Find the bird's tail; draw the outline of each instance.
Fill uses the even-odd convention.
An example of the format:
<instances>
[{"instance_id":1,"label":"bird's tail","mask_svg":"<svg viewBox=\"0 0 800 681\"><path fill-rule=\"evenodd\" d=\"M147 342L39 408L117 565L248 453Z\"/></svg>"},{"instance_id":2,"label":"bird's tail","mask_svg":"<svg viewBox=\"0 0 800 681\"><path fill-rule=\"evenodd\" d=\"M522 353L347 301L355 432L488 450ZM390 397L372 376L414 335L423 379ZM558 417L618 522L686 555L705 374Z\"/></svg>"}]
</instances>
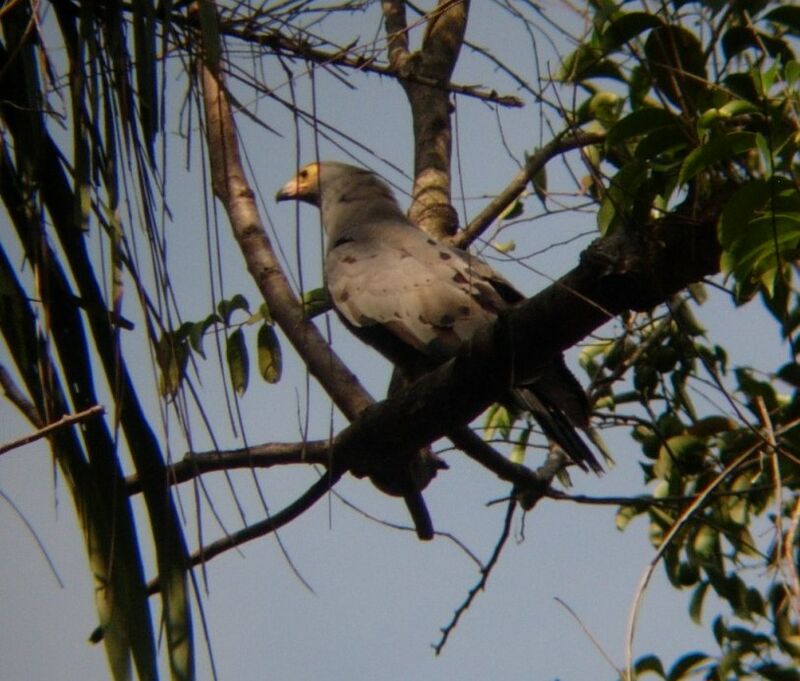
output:
<instances>
[{"instance_id":1,"label":"bird's tail","mask_svg":"<svg viewBox=\"0 0 800 681\"><path fill-rule=\"evenodd\" d=\"M585 471L591 470L600 475L604 470L565 412L553 403L543 391L537 389L538 385L514 389L514 395L520 406L531 413L539 424L548 440L558 445L573 462Z\"/></svg>"}]
</instances>

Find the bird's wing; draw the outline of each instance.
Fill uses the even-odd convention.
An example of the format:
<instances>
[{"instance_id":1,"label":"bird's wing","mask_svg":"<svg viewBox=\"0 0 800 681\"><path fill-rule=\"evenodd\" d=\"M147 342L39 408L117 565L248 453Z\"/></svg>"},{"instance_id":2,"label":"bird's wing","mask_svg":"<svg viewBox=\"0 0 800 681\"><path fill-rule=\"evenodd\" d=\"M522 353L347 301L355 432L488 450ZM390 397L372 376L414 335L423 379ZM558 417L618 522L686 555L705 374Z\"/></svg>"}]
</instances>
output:
<instances>
[{"instance_id":1,"label":"bird's wing","mask_svg":"<svg viewBox=\"0 0 800 681\"><path fill-rule=\"evenodd\" d=\"M363 238L349 238L331 245L326 260L327 285L336 308L353 327L362 328L381 325L406 344L425 354L435 356L449 356L479 328L491 322L506 303L476 266L476 262L463 251L439 244L414 227L402 224L387 223L373 226Z\"/></svg>"}]
</instances>

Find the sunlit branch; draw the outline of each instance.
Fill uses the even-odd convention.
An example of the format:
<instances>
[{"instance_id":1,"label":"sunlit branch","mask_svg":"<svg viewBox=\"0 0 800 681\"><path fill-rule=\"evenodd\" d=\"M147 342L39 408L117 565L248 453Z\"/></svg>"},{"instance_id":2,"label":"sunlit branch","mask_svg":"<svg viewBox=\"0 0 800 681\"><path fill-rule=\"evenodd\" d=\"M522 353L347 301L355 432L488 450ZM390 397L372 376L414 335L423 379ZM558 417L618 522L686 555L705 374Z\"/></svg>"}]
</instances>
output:
<instances>
[{"instance_id":1,"label":"sunlit branch","mask_svg":"<svg viewBox=\"0 0 800 681\"><path fill-rule=\"evenodd\" d=\"M466 247L481 235L498 217L504 210L516 200L536 174L542 170L550 160L571 150L603 142L605 134L579 132L564 132L528 158L524 168L519 171L505 188L482 210L477 214L467 226L452 238L452 243L459 247Z\"/></svg>"}]
</instances>

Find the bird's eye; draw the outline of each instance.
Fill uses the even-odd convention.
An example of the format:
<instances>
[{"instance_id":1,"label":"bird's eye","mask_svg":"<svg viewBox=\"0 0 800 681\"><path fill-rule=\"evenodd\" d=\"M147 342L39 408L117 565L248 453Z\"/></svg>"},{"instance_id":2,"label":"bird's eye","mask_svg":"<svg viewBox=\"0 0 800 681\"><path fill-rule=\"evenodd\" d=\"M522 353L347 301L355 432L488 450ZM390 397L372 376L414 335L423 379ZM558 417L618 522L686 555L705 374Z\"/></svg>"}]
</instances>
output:
<instances>
[{"instance_id":1,"label":"bird's eye","mask_svg":"<svg viewBox=\"0 0 800 681\"><path fill-rule=\"evenodd\" d=\"M304 169L299 173L299 177L302 179L306 179L308 176L308 170Z\"/></svg>"}]
</instances>

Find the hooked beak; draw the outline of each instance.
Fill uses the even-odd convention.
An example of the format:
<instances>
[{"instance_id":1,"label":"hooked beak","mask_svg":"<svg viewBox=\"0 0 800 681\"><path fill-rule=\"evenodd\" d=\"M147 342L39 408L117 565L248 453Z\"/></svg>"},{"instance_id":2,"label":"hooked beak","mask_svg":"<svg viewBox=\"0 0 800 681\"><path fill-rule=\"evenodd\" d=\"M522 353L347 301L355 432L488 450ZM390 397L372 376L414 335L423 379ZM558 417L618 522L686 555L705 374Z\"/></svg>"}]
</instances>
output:
<instances>
[{"instance_id":1,"label":"hooked beak","mask_svg":"<svg viewBox=\"0 0 800 681\"><path fill-rule=\"evenodd\" d=\"M314 205L318 205L320 192L319 181L319 164L313 163L302 168L295 177L286 183L278 192L275 197L277 202L289 200L303 201Z\"/></svg>"},{"instance_id":2,"label":"hooked beak","mask_svg":"<svg viewBox=\"0 0 800 681\"><path fill-rule=\"evenodd\" d=\"M295 177L284 185L276 194L275 199L278 202L294 199L298 198L299 194L298 179L299 178Z\"/></svg>"}]
</instances>

